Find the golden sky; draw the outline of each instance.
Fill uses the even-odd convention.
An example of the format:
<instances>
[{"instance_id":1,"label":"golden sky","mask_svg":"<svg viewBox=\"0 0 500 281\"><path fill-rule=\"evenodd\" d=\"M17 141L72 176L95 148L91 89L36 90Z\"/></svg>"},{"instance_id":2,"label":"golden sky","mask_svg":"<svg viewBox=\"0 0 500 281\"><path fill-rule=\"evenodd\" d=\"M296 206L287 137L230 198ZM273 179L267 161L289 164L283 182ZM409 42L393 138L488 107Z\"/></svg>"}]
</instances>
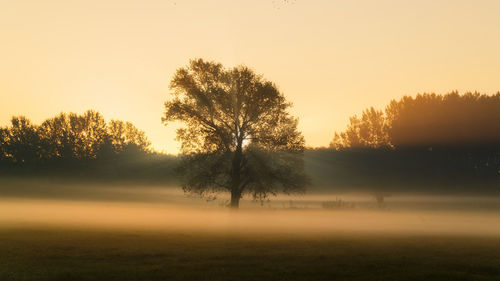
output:
<instances>
[{"instance_id":1,"label":"golden sky","mask_svg":"<svg viewBox=\"0 0 500 281\"><path fill-rule=\"evenodd\" d=\"M267 0L175 1L161 0L0 0L0 125L6 125L12 115L24 115L37 123L62 111L82 112L88 109L97 109L108 119L128 120L145 131L156 149L176 154L175 128L162 126L163 102L167 99L169 81L176 69L187 64L189 59L198 57L221 62L227 66L246 64L276 83L294 105L293 113L300 117L300 127L309 146L327 146L336 130L343 130L349 117L372 105L380 109L392 99L406 94L413 95L420 92L479 91L492 94L500 88L500 1L420 0L350 0L342 1L297 0L293 1Z\"/></svg>"}]
</instances>

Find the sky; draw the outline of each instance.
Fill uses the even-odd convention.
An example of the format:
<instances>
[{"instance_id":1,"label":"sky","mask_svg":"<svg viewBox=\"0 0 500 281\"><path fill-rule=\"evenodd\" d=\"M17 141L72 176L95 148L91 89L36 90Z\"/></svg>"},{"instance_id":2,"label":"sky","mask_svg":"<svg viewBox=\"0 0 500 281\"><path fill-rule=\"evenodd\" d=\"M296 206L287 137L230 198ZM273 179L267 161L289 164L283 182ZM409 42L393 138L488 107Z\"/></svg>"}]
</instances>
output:
<instances>
[{"instance_id":1,"label":"sky","mask_svg":"<svg viewBox=\"0 0 500 281\"><path fill-rule=\"evenodd\" d=\"M219 1L185 0L43 0L0 0L0 126L6 126L13 115L23 115L38 123L61 112L83 112L88 109L99 110L106 119L129 120L146 133L156 150L176 154L180 145L175 140L175 125L165 127L161 122L165 102L170 94L169 83L176 69L187 65L190 59L199 58L221 62L228 67L245 64L275 83L293 105L291 112L300 119L299 126L309 147L327 146L336 132L345 128L351 116L370 106L381 109L392 99L424 92L478 91L492 95L500 89L500 1L422 0L364 0L337 1L333 0L223 0Z\"/></svg>"}]
</instances>

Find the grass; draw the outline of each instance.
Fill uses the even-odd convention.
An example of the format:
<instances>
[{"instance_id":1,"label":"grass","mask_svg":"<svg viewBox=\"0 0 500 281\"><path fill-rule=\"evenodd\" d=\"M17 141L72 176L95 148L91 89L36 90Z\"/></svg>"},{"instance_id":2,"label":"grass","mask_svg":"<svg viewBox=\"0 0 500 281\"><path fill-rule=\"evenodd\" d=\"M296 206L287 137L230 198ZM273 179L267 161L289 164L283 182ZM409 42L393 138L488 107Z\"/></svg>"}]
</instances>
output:
<instances>
[{"instance_id":1,"label":"grass","mask_svg":"<svg viewBox=\"0 0 500 281\"><path fill-rule=\"evenodd\" d=\"M347 234L309 236L277 235L257 236L230 234L171 232L155 232L119 230L80 230L64 228L20 227L3 227L0 231L0 280L121 280L310 280L440 280L500 280L500 238L490 237L411 236L372 234L359 235Z\"/></svg>"}]
</instances>

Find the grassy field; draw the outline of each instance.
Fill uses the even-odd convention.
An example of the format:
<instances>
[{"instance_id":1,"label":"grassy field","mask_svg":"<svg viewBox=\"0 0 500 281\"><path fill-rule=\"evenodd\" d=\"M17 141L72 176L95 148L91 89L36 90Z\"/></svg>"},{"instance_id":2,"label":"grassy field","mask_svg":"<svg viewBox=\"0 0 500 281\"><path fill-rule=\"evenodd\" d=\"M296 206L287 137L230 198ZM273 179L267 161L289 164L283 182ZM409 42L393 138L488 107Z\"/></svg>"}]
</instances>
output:
<instances>
[{"instance_id":1,"label":"grassy field","mask_svg":"<svg viewBox=\"0 0 500 281\"><path fill-rule=\"evenodd\" d=\"M371 196L341 196L348 204L331 208L324 208L324 202L338 203L337 195L312 195L296 198L277 198L264 206L244 200L242 209L234 213L218 203L187 197L179 190L74 185L66 187L25 184L10 186L4 184L0 189L0 281L20 280L47 281L100 280L215 280L368 280L373 281L420 280L424 281L500 280L500 224L499 197L392 196L387 199L383 209L379 209Z\"/></svg>"},{"instance_id":2,"label":"grassy field","mask_svg":"<svg viewBox=\"0 0 500 281\"><path fill-rule=\"evenodd\" d=\"M175 232L157 232L117 230L97 230L33 227L28 228L11 226L0 229L0 280L241 280L454 280L500 280L500 238L463 236L459 237L439 236L385 235L380 234L364 235L347 233L331 235L297 236L282 234L259 236L254 235Z\"/></svg>"}]
</instances>

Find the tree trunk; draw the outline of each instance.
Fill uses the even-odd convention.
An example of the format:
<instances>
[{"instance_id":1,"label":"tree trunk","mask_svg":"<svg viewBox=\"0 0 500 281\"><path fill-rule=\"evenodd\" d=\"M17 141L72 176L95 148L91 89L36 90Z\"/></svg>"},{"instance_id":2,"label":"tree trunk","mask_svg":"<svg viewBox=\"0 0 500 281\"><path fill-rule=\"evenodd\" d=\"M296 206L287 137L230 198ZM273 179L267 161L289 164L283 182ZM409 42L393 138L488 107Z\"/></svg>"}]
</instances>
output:
<instances>
[{"instance_id":1,"label":"tree trunk","mask_svg":"<svg viewBox=\"0 0 500 281\"><path fill-rule=\"evenodd\" d=\"M241 196L240 183L241 185L241 174L240 176L241 168L241 164L243 155L241 142L239 141L237 147L235 151L234 156L232 163L231 178L231 203L230 208L239 208L239 203Z\"/></svg>"},{"instance_id":2,"label":"tree trunk","mask_svg":"<svg viewBox=\"0 0 500 281\"><path fill-rule=\"evenodd\" d=\"M232 190L231 193L231 200L230 207L234 209L238 209L239 207L239 203L241 195L238 191Z\"/></svg>"}]
</instances>

